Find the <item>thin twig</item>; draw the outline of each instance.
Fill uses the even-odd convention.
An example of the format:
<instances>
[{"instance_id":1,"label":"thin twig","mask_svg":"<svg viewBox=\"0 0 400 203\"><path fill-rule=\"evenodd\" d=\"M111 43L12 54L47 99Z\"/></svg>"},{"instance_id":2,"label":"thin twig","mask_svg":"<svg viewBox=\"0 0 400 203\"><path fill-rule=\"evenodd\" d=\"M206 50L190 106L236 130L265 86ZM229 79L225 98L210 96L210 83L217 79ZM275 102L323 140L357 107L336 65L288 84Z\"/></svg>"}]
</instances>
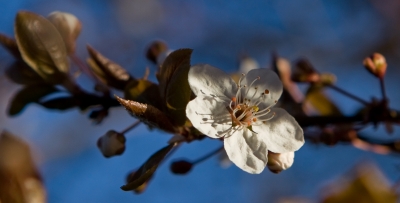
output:
<instances>
[{"instance_id":1,"label":"thin twig","mask_svg":"<svg viewBox=\"0 0 400 203\"><path fill-rule=\"evenodd\" d=\"M384 79L382 76L379 80L380 80L380 85L381 89L382 97L384 100L387 100L386 92L385 88Z\"/></svg>"},{"instance_id":2,"label":"thin twig","mask_svg":"<svg viewBox=\"0 0 400 203\"><path fill-rule=\"evenodd\" d=\"M138 120L136 122L132 124L122 131L119 133L124 134L138 126L141 122L142 121Z\"/></svg>"},{"instance_id":3,"label":"thin twig","mask_svg":"<svg viewBox=\"0 0 400 203\"><path fill-rule=\"evenodd\" d=\"M208 159L222 150L224 148L223 146L221 147L216 149L210 152L202 157L201 157L198 159L192 162L193 165L200 163Z\"/></svg>"},{"instance_id":4,"label":"thin twig","mask_svg":"<svg viewBox=\"0 0 400 203\"><path fill-rule=\"evenodd\" d=\"M366 106L368 105L368 102L348 92L334 85L331 85L327 86L338 92L346 96L347 96L352 99L361 103Z\"/></svg>"}]
</instances>

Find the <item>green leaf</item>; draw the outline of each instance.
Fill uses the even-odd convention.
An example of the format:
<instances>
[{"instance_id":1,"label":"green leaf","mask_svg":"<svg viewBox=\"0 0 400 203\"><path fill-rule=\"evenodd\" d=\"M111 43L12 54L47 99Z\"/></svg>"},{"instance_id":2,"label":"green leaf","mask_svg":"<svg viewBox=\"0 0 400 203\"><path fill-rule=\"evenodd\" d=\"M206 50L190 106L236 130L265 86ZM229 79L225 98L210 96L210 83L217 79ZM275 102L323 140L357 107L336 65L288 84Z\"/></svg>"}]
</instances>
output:
<instances>
[{"instance_id":1,"label":"green leaf","mask_svg":"<svg viewBox=\"0 0 400 203\"><path fill-rule=\"evenodd\" d=\"M124 89L129 81L133 79L125 69L116 63L110 60L88 45L87 48L91 58L94 61L88 60L89 65L92 69L96 75L101 80L106 84L113 87L117 89L124 90Z\"/></svg>"},{"instance_id":2,"label":"green leaf","mask_svg":"<svg viewBox=\"0 0 400 203\"><path fill-rule=\"evenodd\" d=\"M26 86L21 90L11 99L10 106L8 110L8 114L11 115L15 115L21 112L24 108L24 107L30 103L37 102L43 97L59 91L58 89L53 86L45 84L38 84L34 85Z\"/></svg>"},{"instance_id":3,"label":"green leaf","mask_svg":"<svg viewBox=\"0 0 400 203\"><path fill-rule=\"evenodd\" d=\"M125 88L124 93L125 98L129 100L137 101L137 102L149 104L157 108L162 108L161 102L162 100L160 96L159 87L158 85L150 81L144 79L141 79L137 80L133 80L130 82L128 84Z\"/></svg>"},{"instance_id":4,"label":"green leaf","mask_svg":"<svg viewBox=\"0 0 400 203\"><path fill-rule=\"evenodd\" d=\"M17 44L15 40L5 35L0 33L0 44L2 44L7 50L10 53L17 59L21 59L21 55L18 49L18 48Z\"/></svg>"},{"instance_id":5,"label":"green leaf","mask_svg":"<svg viewBox=\"0 0 400 203\"><path fill-rule=\"evenodd\" d=\"M158 167L159 165L165 157L176 145L177 144L173 143L161 149L151 156L138 170L134 175L134 176L130 178L129 182L125 185L121 187L122 190L127 191L133 190L144 184L146 181L150 179Z\"/></svg>"},{"instance_id":6,"label":"green leaf","mask_svg":"<svg viewBox=\"0 0 400 203\"><path fill-rule=\"evenodd\" d=\"M173 123L179 126L184 125L187 119L185 111L187 103L190 101L191 91L188 81L188 74L190 67L190 60L192 49L179 49L169 54L163 63L159 74L160 76L159 80L160 84L159 84L161 96L165 103L167 115L172 119Z\"/></svg>"},{"instance_id":7,"label":"green leaf","mask_svg":"<svg viewBox=\"0 0 400 203\"><path fill-rule=\"evenodd\" d=\"M153 126L170 133L176 133L176 131L170 120L165 114L155 107L151 105L123 99L117 96L115 96L118 101L119 102L120 102L131 115L139 119L145 123L151 126Z\"/></svg>"},{"instance_id":8,"label":"green leaf","mask_svg":"<svg viewBox=\"0 0 400 203\"><path fill-rule=\"evenodd\" d=\"M60 34L53 24L43 17L34 13L23 11L19 11L15 21L15 36L19 50L24 61L44 79L52 83L61 83L69 70L69 65L67 55L67 53L64 42Z\"/></svg>"},{"instance_id":9,"label":"green leaf","mask_svg":"<svg viewBox=\"0 0 400 203\"><path fill-rule=\"evenodd\" d=\"M29 85L43 83L45 83L44 79L28 66L24 61L20 60L18 60L8 67L5 72L6 75L9 79L18 84Z\"/></svg>"},{"instance_id":10,"label":"green leaf","mask_svg":"<svg viewBox=\"0 0 400 203\"><path fill-rule=\"evenodd\" d=\"M303 109L307 109L307 105L310 105L318 111L320 115L342 115L341 111L339 109L323 92L324 86L320 85L311 85L307 91L306 96L303 103Z\"/></svg>"}]
</instances>

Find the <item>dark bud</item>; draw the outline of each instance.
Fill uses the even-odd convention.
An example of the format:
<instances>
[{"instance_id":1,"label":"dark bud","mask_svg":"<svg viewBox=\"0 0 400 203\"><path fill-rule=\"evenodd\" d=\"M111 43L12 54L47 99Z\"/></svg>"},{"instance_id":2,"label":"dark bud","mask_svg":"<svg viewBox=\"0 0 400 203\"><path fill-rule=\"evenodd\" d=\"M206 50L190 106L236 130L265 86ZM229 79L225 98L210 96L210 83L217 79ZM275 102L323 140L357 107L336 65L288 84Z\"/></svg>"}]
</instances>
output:
<instances>
[{"instance_id":1,"label":"dark bud","mask_svg":"<svg viewBox=\"0 0 400 203\"><path fill-rule=\"evenodd\" d=\"M168 47L166 43L162 41L158 40L152 42L147 50L146 57L147 59L151 61L155 64L157 64L157 62L159 55L167 51L168 51Z\"/></svg>"},{"instance_id":2,"label":"dark bud","mask_svg":"<svg viewBox=\"0 0 400 203\"><path fill-rule=\"evenodd\" d=\"M188 173L192 168L193 164L190 162L183 160L179 160L181 161L175 161L171 164L170 169L174 174L178 174L182 175Z\"/></svg>"}]
</instances>

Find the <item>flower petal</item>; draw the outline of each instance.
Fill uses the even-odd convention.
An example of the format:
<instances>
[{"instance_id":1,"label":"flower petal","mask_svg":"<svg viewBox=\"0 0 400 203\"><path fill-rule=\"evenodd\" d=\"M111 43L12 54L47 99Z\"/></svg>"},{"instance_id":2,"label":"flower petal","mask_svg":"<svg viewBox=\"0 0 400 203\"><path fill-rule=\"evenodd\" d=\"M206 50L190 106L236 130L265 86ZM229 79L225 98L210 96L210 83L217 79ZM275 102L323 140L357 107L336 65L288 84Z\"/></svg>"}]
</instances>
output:
<instances>
[{"instance_id":1,"label":"flower petal","mask_svg":"<svg viewBox=\"0 0 400 203\"><path fill-rule=\"evenodd\" d=\"M304 135L302 129L294 118L283 109L279 108L272 108L270 113L264 117L271 117L275 113L274 117L270 120L266 121L262 124L259 120L252 128L266 143L269 150L275 153L283 153L298 150L304 143Z\"/></svg>"},{"instance_id":2,"label":"flower petal","mask_svg":"<svg viewBox=\"0 0 400 203\"><path fill-rule=\"evenodd\" d=\"M281 95L283 90L283 86L281 81L278 76L274 71L268 69L262 68L260 69L254 69L249 71L241 83L242 86L246 84L246 87L242 89L242 96L246 95L245 98L252 100L258 99L262 99L264 104L267 106L271 106L275 104L275 102L279 99ZM264 99L260 98L261 94L265 92L269 93L265 95ZM255 80L259 77L259 80ZM252 85L250 84L255 81Z\"/></svg>"},{"instance_id":3,"label":"flower petal","mask_svg":"<svg viewBox=\"0 0 400 203\"><path fill-rule=\"evenodd\" d=\"M188 79L190 86L195 95L200 96L200 95L205 96L224 96L230 99L234 96L237 90L237 85L229 75L221 70L207 64L199 64L191 67L189 72Z\"/></svg>"},{"instance_id":4,"label":"flower petal","mask_svg":"<svg viewBox=\"0 0 400 203\"><path fill-rule=\"evenodd\" d=\"M228 110L227 109L228 104L222 101L210 96L198 96L193 100L189 102L186 108L186 115L192 123L194 127L204 134L212 138L220 138L224 132L229 129L232 125L232 120Z\"/></svg>"},{"instance_id":5,"label":"flower petal","mask_svg":"<svg viewBox=\"0 0 400 203\"><path fill-rule=\"evenodd\" d=\"M264 141L256 134L252 132L246 128L242 129L243 130L238 130L231 135L226 137L224 140L224 146L228 156L231 161L237 166L248 173L257 174L261 173L264 169L268 161L268 152L267 147Z\"/></svg>"}]
</instances>

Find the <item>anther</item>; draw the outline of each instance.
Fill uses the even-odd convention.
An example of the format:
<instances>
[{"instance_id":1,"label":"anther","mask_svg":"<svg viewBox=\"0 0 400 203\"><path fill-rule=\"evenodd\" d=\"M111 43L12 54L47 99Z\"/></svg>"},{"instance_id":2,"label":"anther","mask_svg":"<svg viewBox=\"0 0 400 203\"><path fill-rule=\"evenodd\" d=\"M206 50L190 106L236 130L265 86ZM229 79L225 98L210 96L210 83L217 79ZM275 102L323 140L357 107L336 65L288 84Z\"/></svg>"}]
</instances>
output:
<instances>
[{"instance_id":1,"label":"anther","mask_svg":"<svg viewBox=\"0 0 400 203\"><path fill-rule=\"evenodd\" d=\"M264 93L267 94L269 94L269 90L267 89L265 89Z\"/></svg>"}]
</instances>

